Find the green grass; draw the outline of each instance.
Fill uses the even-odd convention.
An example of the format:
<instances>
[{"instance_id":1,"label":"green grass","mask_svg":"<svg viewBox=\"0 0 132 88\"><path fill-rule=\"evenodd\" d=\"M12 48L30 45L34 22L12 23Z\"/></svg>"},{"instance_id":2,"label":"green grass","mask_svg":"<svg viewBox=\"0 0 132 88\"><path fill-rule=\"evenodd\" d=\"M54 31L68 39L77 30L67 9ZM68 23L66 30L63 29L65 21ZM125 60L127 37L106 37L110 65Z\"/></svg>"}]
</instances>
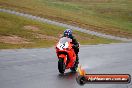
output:
<instances>
[{"instance_id":1,"label":"green grass","mask_svg":"<svg viewBox=\"0 0 132 88\"><path fill-rule=\"evenodd\" d=\"M52 20L56 20L62 22L78 26L85 28L89 28L92 30L114 35L124 37L132 38L132 1L130 0L0 0L0 7L3 8L7 8L12 9L18 11L24 12L39 16L47 18Z\"/></svg>"},{"instance_id":2,"label":"green grass","mask_svg":"<svg viewBox=\"0 0 132 88\"><path fill-rule=\"evenodd\" d=\"M6 13L0 12L0 36L10 36L14 35L24 38L29 42L32 42L27 44L26 43L24 44L15 44L7 43L0 41L0 49L18 48L36 48L49 47L54 46L57 42L59 38L59 34L63 34L63 32L65 29L65 28L52 25L44 23L38 22L40 21L35 21L30 19L18 16ZM74 35L77 37L78 41L82 44L93 44L108 43L119 42L121 41L112 40L98 37L94 36L79 32L80 31L73 31ZM54 38L58 38L56 39L50 39L50 38L48 39L36 38L35 34L39 34L49 36ZM40 30L34 31L25 29L24 26L34 26L38 28Z\"/></svg>"}]
</instances>

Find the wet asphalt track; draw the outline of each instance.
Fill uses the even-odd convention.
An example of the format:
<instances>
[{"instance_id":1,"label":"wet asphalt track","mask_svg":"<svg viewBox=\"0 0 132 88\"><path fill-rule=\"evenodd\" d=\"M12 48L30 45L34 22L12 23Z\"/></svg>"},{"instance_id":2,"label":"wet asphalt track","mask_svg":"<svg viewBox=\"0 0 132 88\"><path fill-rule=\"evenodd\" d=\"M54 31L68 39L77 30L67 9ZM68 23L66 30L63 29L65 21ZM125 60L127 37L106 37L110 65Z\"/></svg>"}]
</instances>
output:
<instances>
[{"instance_id":1,"label":"wet asphalt track","mask_svg":"<svg viewBox=\"0 0 132 88\"><path fill-rule=\"evenodd\" d=\"M59 75L57 67L57 59L54 48L46 48L48 49L42 48L44 49L26 49L6 50L0 50L0 88L132 88L132 84L87 84L83 86L78 85L75 80L76 74L69 73L69 71L63 76ZM132 76L132 43L121 43L123 44L118 44L100 45L96 45L82 46L80 50L80 63L82 67L86 69L87 73L124 73L131 74Z\"/></svg>"}]
</instances>

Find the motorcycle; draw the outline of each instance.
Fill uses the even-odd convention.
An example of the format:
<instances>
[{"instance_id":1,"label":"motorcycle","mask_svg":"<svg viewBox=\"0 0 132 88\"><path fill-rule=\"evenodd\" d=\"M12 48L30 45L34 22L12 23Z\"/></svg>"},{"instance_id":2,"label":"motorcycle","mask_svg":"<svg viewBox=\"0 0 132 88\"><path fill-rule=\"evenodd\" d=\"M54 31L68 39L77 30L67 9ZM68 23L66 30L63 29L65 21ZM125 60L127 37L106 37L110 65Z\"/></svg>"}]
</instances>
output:
<instances>
[{"instance_id":1,"label":"motorcycle","mask_svg":"<svg viewBox=\"0 0 132 88\"><path fill-rule=\"evenodd\" d=\"M74 63L76 62L76 55L73 48L72 49L73 44L71 43L72 41L72 39L65 37L63 37L63 39L62 37L56 45L56 52L58 59L58 69L61 74L63 74L64 73L66 69L70 69L71 71L76 72L76 71L78 67L78 63Z\"/></svg>"}]
</instances>

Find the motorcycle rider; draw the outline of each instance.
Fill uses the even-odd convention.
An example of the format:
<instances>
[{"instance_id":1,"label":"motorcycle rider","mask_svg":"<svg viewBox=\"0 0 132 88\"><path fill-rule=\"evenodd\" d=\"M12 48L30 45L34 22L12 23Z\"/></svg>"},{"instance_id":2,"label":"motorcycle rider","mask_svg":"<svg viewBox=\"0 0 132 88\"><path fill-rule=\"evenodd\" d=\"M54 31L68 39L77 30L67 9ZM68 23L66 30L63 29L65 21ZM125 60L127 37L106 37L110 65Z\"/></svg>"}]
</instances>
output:
<instances>
[{"instance_id":1,"label":"motorcycle rider","mask_svg":"<svg viewBox=\"0 0 132 88\"><path fill-rule=\"evenodd\" d=\"M72 34L72 30L71 29L67 29L64 31L64 35L61 37L67 37L71 39L72 39L73 48L72 46L73 50L74 49L76 56L76 62L75 63L79 64L79 59L78 55L79 49L79 44L76 39Z\"/></svg>"}]
</instances>

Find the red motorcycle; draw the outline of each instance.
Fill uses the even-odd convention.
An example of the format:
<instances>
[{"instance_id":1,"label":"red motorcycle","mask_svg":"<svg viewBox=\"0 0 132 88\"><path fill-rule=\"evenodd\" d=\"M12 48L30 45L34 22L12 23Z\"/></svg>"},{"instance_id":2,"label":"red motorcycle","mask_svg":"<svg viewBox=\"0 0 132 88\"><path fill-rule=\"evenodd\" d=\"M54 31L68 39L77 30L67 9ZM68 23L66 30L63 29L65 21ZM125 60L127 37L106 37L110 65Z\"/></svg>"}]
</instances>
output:
<instances>
[{"instance_id":1,"label":"red motorcycle","mask_svg":"<svg viewBox=\"0 0 132 88\"><path fill-rule=\"evenodd\" d=\"M76 59L76 55L73 48L72 49L73 44L71 43L72 41L72 39L65 37L64 37L60 39L56 46L56 53L58 57L58 69L61 74L63 74L65 71L65 69L72 69L70 70L76 72L78 65L79 64L75 63Z\"/></svg>"}]
</instances>

